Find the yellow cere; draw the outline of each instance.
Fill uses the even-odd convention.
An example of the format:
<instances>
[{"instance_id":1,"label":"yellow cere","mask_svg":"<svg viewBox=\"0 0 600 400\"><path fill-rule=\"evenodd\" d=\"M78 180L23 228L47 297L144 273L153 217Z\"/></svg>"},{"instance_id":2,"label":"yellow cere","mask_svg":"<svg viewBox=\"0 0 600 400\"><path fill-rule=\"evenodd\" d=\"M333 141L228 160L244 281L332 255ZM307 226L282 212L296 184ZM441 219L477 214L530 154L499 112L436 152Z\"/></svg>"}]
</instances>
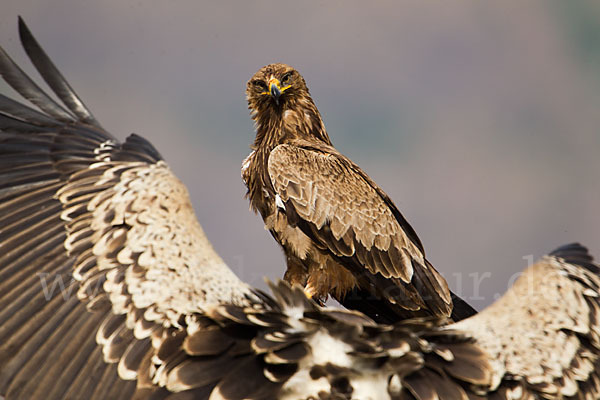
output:
<instances>
[{"instance_id":1,"label":"yellow cere","mask_svg":"<svg viewBox=\"0 0 600 400\"><path fill-rule=\"evenodd\" d=\"M280 87L280 82L279 80L275 78L271 78L270 80L269 78L269 90L267 91L261 92L261 95L269 95L272 85L275 85L282 93L286 90L291 87L291 85L283 86L285 87Z\"/></svg>"}]
</instances>

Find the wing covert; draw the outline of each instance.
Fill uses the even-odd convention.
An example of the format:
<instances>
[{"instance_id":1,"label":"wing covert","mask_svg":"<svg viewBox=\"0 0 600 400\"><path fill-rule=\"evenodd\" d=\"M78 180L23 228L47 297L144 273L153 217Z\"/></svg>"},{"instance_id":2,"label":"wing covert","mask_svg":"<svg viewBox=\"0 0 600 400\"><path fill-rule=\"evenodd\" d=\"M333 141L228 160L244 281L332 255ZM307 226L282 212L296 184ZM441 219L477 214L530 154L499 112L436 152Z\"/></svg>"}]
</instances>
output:
<instances>
[{"instance_id":1,"label":"wing covert","mask_svg":"<svg viewBox=\"0 0 600 400\"><path fill-rule=\"evenodd\" d=\"M425 302L421 297L428 297L428 302L444 314L451 309L450 293L446 282L425 258L421 245L413 231L384 193L355 165L332 148L323 153L317 149L283 144L272 150L268 160L268 172L274 189L286 208L286 215L293 211L301 221L306 223L303 230L306 234L336 256L350 259L373 274L379 274L385 278L398 279L398 284L408 288L403 297L419 307L424 306ZM412 290L411 285L419 285L419 291ZM356 275L365 271L355 270ZM295 215L288 219L295 220Z\"/></svg>"},{"instance_id":2,"label":"wing covert","mask_svg":"<svg viewBox=\"0 0 600 400\"><path fill-rule=\"evenodd\" d=\"M387 278L394 277L400 278L407 283L411 281L413 274L412 259L424 264L422 252L406 235L387 204L381 197L375 187L356 171L356 167L346 160L334 155L288 145L279 145L270 153L268 169L273 187L284 203L290 202L299 216L314 225L318 231L326 231L339 245L330 250L341 256L353 256L361 253L359 246L366 251L377 250L388 253L391 257L364 264L372 273L379 273ZM364 255L364 261L371 261Z\"/></svg>"},{"instance_id":3,"label":"wing covert","mask_svg":"<svg viewBox=\"0 0 600 400\"><path fill-rule=\"evenodd\" d=\"M83 282L80 298L85 298L86 282L100 274L106 275L104 289L109 295L115 313L145 310L144 319L166 326L178 326L181 317L219 303L225 298L236 303L244 300L248 291L214 251L196 218L186 188L172 173L163 160L156 163L113 161L107 155L105 160L93 164L87 169L73 175L69 181L57 194L64 207L62 219L66 221L68 236L65 245L71 256L76 257L73 276Z\"/></svg>"},{"instance_id":4,"label":"wing covert","mask_svg":"<svg viewBox=\"0 0 600 400\"><path fill-rule=\"evenodd\" d=\"M448 327L471 334L478 344L488 353L496 374L494 381L505 380L504 384L509 385L512 379L518 379L532 391L542 393L544 398L597 398L600 394L600 324L600 270L584 247L578 244L570 244L557 249L524 271L511 288L496 302L478 314Z\"/></svg>"}]
</instances>

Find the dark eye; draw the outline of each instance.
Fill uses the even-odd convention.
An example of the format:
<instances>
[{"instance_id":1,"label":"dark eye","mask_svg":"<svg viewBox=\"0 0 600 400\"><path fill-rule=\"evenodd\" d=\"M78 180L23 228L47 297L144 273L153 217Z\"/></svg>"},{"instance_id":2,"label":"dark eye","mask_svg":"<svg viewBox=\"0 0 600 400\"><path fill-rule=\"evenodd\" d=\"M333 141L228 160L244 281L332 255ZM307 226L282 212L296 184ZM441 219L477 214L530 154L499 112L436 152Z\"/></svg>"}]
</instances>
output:
<instances>
[{"instance_id":1,"label":"dark eye","mask_svg":"<svg viewBox=\"0 0 600 400\"><path fill-rule=\"evenodd\" d=\"M291 72L287 72L289 73L284 74L281 79L281 84L285 86L286 85L290 84L291 82L292 73Z\"/></svg>"},{"instance_id":2,"label":"dark eye","mask_svg":"<svg viewBox=\"0 0 600 400\"><path fill-rule=\"evenodd\" d=\"M261 91L267 91L267 86L265 82L260 80L256 80L252 82L252 83L256 90Z\"/></svg>"}]
</instances>

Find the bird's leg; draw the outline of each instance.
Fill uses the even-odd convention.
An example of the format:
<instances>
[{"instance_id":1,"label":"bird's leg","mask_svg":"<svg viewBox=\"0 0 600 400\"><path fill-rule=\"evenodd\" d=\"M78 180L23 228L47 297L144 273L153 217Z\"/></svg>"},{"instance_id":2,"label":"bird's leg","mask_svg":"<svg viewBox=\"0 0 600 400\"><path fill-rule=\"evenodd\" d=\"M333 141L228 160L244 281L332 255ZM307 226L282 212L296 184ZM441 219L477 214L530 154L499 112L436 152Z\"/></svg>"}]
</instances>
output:
<instances>
[{"instance_id":1,"label":"bird's leg","mask_svg":"<svg viewBox=\"0 0 600 400\"><path fill-rule=\"evenodd\" d=\"M321 306L324 306L325 302L327 299L327 292L323 293L323 288L318 289L320 280L315 278L316 275L311 278L304 263L300 259L293 255L287 254L287 269L284 275L284 280L292 285L299 285L305 288L303 291L307 298L313 300Z\"/></svg>"}]
</instances>

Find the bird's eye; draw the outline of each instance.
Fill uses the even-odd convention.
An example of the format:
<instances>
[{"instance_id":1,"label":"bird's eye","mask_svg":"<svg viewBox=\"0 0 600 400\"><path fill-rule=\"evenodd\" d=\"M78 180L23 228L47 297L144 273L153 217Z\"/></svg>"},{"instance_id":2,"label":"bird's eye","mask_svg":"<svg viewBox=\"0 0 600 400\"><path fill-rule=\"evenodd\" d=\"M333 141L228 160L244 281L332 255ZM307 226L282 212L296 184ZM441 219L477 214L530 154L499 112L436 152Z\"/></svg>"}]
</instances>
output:
<instances>
[{"instance_id":1,"label":"bird's eye","mask_svg":"<svg viewBox=\"0 0 600 400\"><path fill-rule=\"evenodd\" d=\"M291 82L292 73L291 72L287 72L289 73L284 74L281 79L281 84L285 86L286 85L290 84Z\"/></svg>"},{"instance_id":2,"label":"bird's eye","mask_svg":"<svg viewBox=\"0 0 600 400\"><path fill-rule=\"evenodd\" d=\"M261 91L267 91L267 86L265 82L261 80L256 80L252 82L253 86L257 89L256 90L263 92Z\"/></svg>"}]
</instances>

